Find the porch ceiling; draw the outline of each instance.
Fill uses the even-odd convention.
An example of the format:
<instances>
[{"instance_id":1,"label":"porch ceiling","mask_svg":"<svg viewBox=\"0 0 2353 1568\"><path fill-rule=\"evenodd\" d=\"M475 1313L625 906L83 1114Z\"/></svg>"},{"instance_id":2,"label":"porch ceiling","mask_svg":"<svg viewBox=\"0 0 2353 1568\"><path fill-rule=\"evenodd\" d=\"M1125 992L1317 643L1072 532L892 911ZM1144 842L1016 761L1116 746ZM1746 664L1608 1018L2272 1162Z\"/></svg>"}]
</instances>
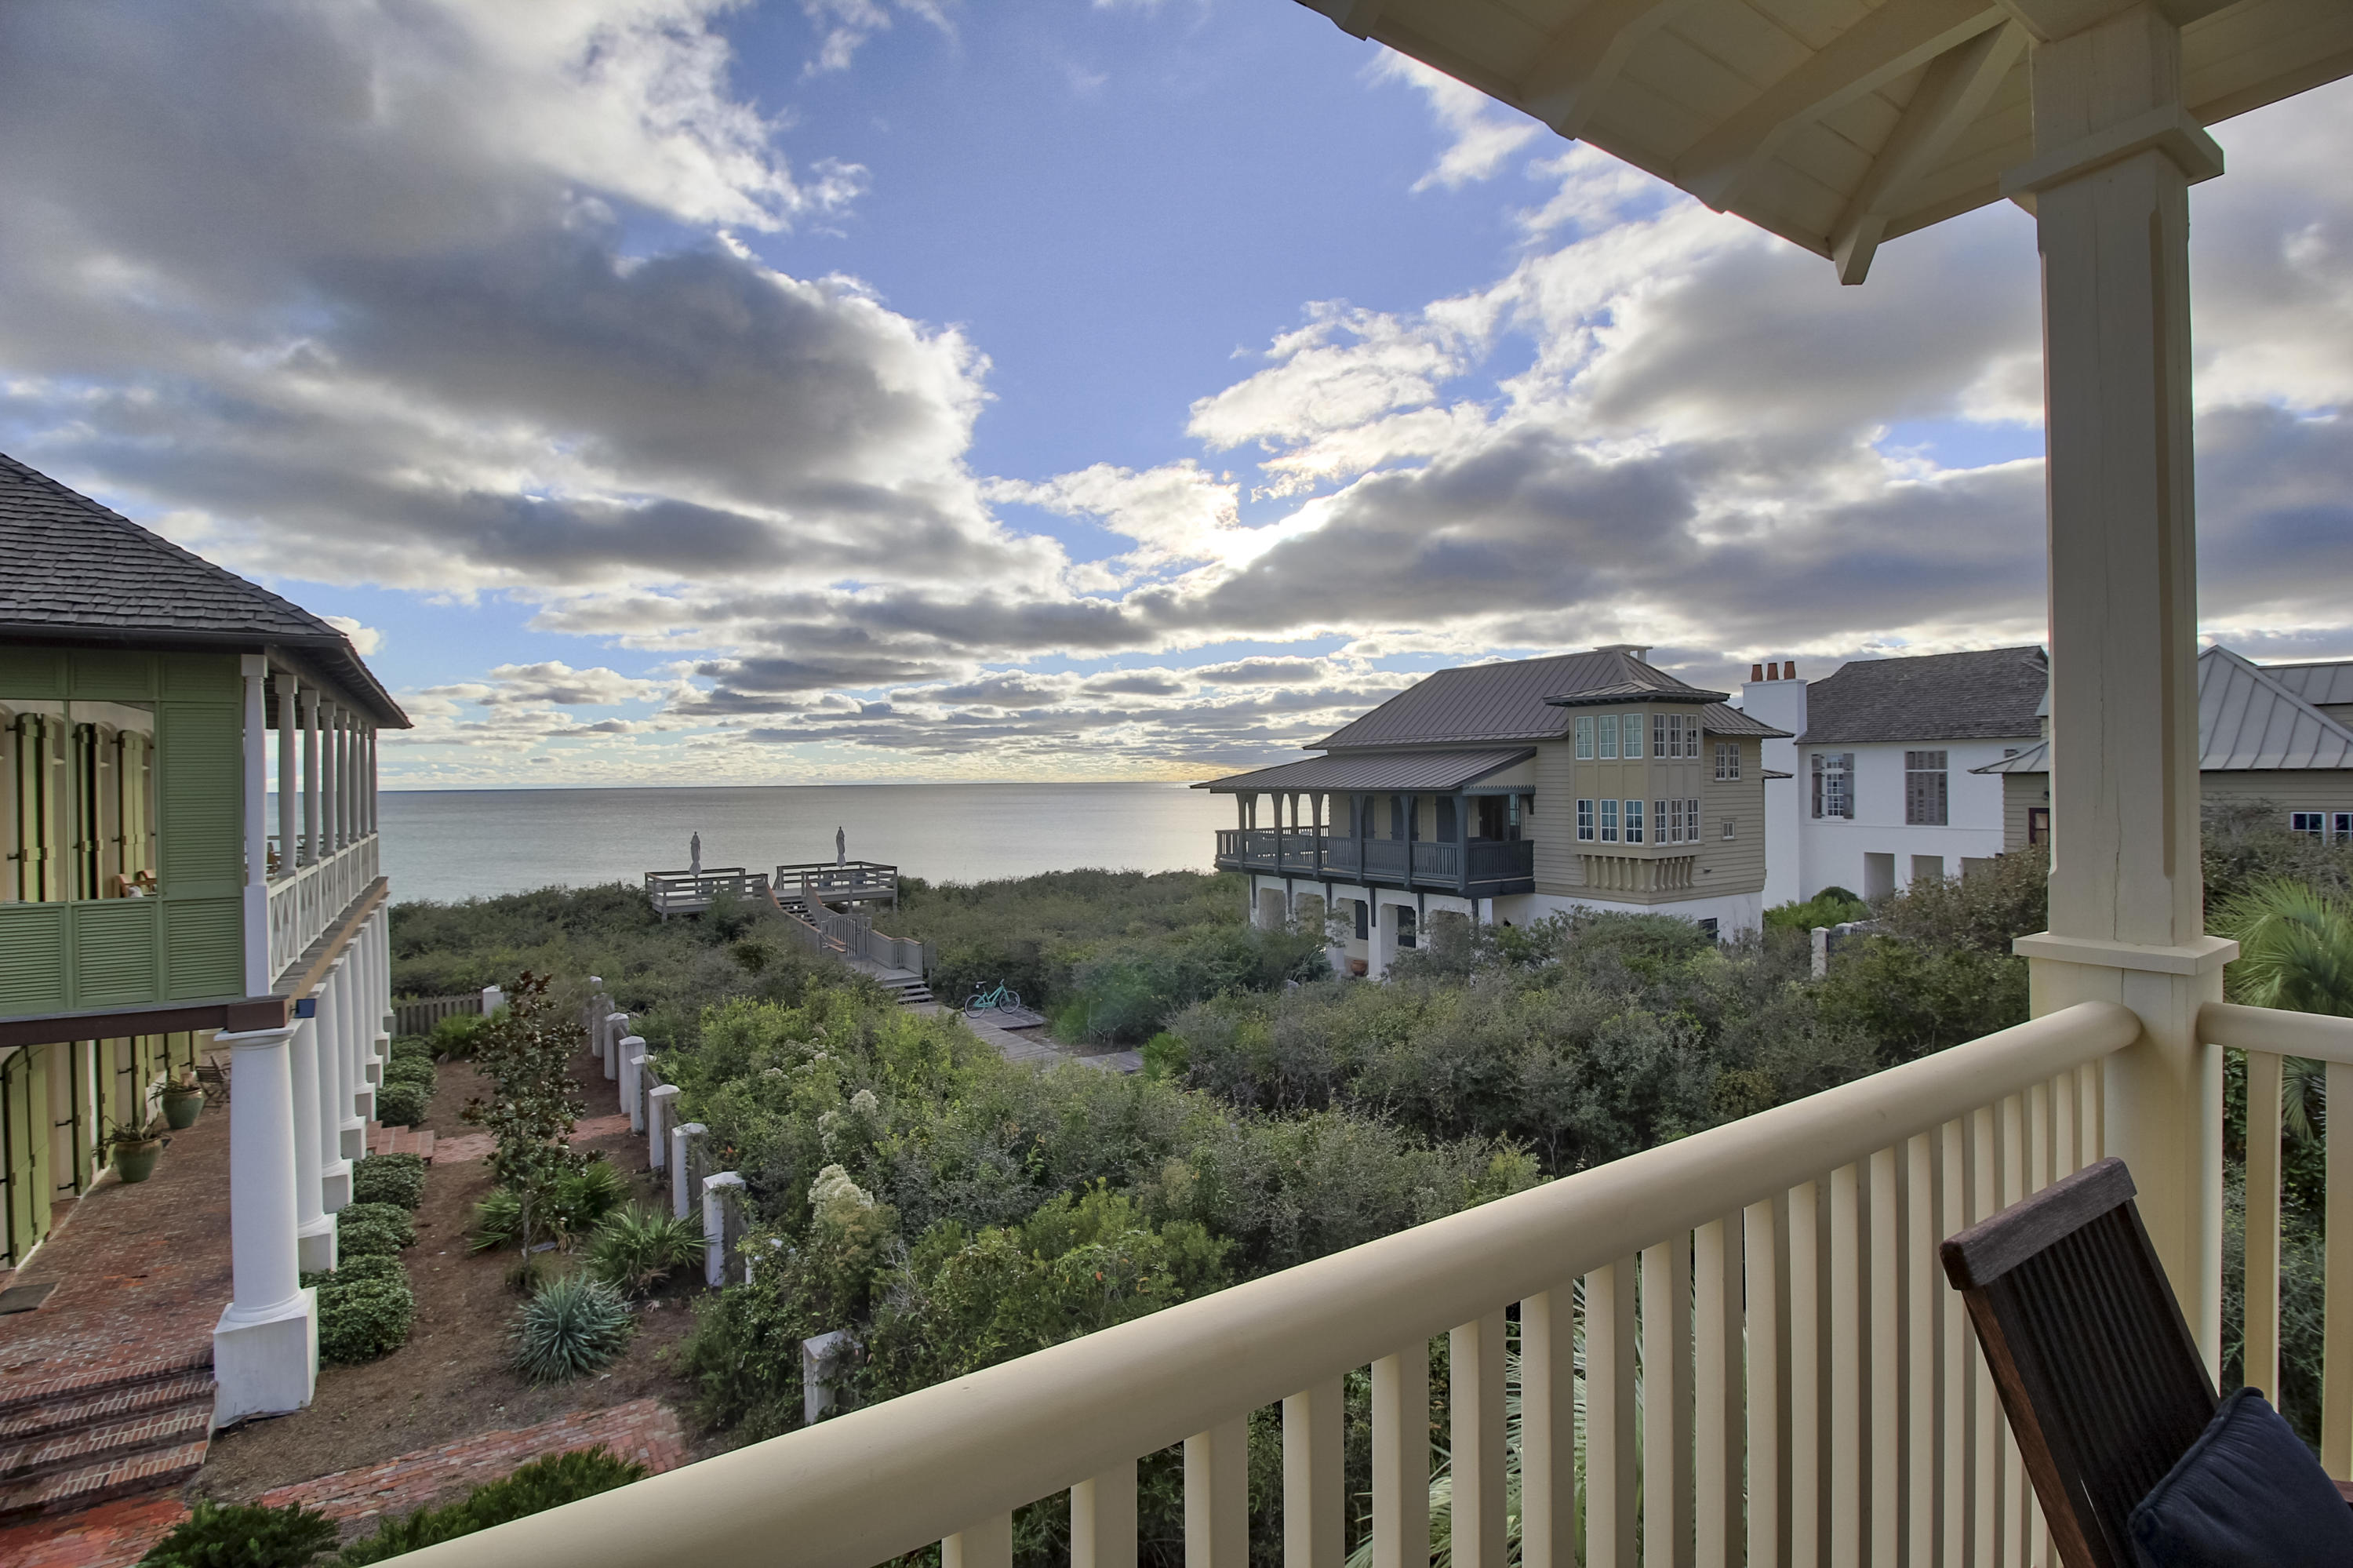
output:
<instances>
[{"instance_id":1,"label":"porch ceiling","mask_svg":"<svg viewBox=\"0 0 2353 1568\"><path fill-rule=\"evenodd\" d=\"M2033 151L2025 62L2029 35L2016 16L2060 10L2088 16L2108 8L2093 0L1887 0L1874 7L1858 0L1302 0L1348 31L1403 52L1726 210L1839 263L1846 281L1860 282L1878 243L2000 199L2002 174L2029 162ZM2163 8L2182 24L2183 102L2203 126L2353 73L2353 7L2341 0L2167 0Z\"/></svg>"}]
</instances>

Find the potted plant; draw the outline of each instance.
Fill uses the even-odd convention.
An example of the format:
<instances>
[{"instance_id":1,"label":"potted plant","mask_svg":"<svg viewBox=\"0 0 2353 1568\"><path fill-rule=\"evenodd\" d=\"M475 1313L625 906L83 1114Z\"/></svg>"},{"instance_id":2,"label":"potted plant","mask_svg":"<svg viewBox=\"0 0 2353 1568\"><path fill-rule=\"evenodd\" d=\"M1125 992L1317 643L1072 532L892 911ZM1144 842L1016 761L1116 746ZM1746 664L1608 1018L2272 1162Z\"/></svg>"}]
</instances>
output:
<instances>
[{"instance_id":1,"label":"potted plant","mask_svg":"<svg viewBox=\"0 0 2353 1568\"><path fill-rule=\"evenodd\" d=\"M142 1128L117 1123L110 1125L102 1138L118 1181L127 1184L143 1181L151 1176L165 1140L160 1134L152 1133Z\"/></svg>"},{"instance_id":2,"label":"potted plant","mask_svg":"<svg viewBox=\"0 0 2353 1568\"><path fill-rule=\"evenodd\" d=\"M193 1067L182 1068L178 1076L165 1085L161 1093L161 1106L167 1126L174 1130L185 1130L195 1123L205 1103L205 1090L195 1082Z\"/></svg>"}]
</instances>

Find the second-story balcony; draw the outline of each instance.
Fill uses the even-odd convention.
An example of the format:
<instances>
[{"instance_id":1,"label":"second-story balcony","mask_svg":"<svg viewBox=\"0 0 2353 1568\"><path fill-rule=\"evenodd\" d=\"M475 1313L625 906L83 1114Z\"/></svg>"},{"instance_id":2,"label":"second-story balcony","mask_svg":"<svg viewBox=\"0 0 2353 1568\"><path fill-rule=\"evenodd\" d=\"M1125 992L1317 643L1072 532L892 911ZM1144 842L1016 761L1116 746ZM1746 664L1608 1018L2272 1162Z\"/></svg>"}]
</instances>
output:
<instances>
[{"instance_id":1,"label":"second-story balcony","mask_svg":"<svg viewBox=\"0 0 2353 1568\"><path fill-rule=\"evenodd\" d=\"M1219 868L1486 897L1533 891L1535 843L1526 840L1470 840L1458 842L1353 837L1311 829L1251 828L1218 831L1215 863Z\"/></svg>"}]
</instances>

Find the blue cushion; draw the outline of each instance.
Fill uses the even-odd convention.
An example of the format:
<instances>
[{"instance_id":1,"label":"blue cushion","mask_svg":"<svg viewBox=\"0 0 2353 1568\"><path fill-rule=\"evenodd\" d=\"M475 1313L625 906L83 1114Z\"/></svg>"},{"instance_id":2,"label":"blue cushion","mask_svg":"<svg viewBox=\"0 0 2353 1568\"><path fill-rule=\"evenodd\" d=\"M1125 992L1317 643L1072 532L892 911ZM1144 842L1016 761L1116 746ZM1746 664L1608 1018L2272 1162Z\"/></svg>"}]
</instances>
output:
<instances>
[{"instance_id":1,"label":"blue cushion","mask_svg":"<svg viewBox=\"0 0 2353 1568\"><path fill-rule=\"evenodd\" d=\"M2311 1452L2254 1388L2241 1388L2226 1398L2199 1439L2134 1510L2129 1522L2135 1551L2143 1568L2347 1568L2353 1563L2353 1511Z\"/></svg>"}]
</instances>

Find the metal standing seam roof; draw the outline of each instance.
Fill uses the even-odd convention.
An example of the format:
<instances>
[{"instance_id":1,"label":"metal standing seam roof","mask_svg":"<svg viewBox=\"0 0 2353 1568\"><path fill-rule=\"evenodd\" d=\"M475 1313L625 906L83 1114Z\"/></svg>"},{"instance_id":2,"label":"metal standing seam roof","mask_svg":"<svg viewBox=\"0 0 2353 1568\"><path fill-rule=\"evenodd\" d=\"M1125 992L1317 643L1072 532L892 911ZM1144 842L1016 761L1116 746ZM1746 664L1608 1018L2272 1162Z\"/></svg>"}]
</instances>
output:
<instances>
[{"instance_id":1,"label":"metal standing seam roof","mask_svg":"<svg viewBox=\"0 0 2353 1568\"><path fill-rule=\"evenodd\" d=\"M2353 705L2353 660L2258 666L2263 673L2306 703L2322 707Z\"/></svg>"},{"instance_id":2,"label":"metal standing seam roof","mask_svg":"<svg viewBox=\"0 0 2353 1568\"><path fill-rule=\"evenodd\" d=\"M2207 648L2199 658L2200 771L2235 771L2353 768L2353 733L2275 678L2272 672L2220 645ZM2047 773L2048 742L2040 742L2015 756L1972 770L1978 773Z\"/></svg>"},{"instance_id":3,"label":"metal standing seam roof","mask_svg":"<svg viewBox=\"0 0 2353 1568\"><path fill-rule=\"evenodd\" d=\"M1595 701L1661 701L1701 704L1704 729L1730 736L1779 736L1784 735L1717 701L1723 694L1704 692L1681 682L1620 648L1458 667L1433 673L1350 724L1307 747L1318 750L1556 739L1568 733L1573 717L1562 709L1593 693Z\"/></svg>"},{"instance_id":4,"label":"metal standing seam roof","mask_svg":"<svg viewBox=\"0 0 2353 1568\"><path fill-rule=\"evenodd\" d=\"M2025 646L1850 662L1807 690L1805 744L1857 743L2038 737L2042 728L2037 711L2048 689L2048 662L2040 646Z\"/></svg>"},{"instance_id":5,"label":"metal standing seam roof","mask_svg":"<svg viewBox=\"0 0 2353 1568\"><path fill-rule=\"evenodd\" d=\"M1354 753L1297 761L1194 785L1212 792L1240 793L1294 791L1445 791L1461 789L1535 755L1533 746L1520 748L1463 751Z\"/></svg>"},{"instance_id":6,"label":"metal standing seam roof","mask_svg":"<svg viewBox=\"0 0 2353 1568\"><path fill-rule=\"evenodd\" d=\"M88 641L154 646L280 647L304 651L385 725L407 728L408 719L365 665L343 631L283 598L220 567L5 454L0 454L0 639Z\"/></svg>"}]
</instances>

